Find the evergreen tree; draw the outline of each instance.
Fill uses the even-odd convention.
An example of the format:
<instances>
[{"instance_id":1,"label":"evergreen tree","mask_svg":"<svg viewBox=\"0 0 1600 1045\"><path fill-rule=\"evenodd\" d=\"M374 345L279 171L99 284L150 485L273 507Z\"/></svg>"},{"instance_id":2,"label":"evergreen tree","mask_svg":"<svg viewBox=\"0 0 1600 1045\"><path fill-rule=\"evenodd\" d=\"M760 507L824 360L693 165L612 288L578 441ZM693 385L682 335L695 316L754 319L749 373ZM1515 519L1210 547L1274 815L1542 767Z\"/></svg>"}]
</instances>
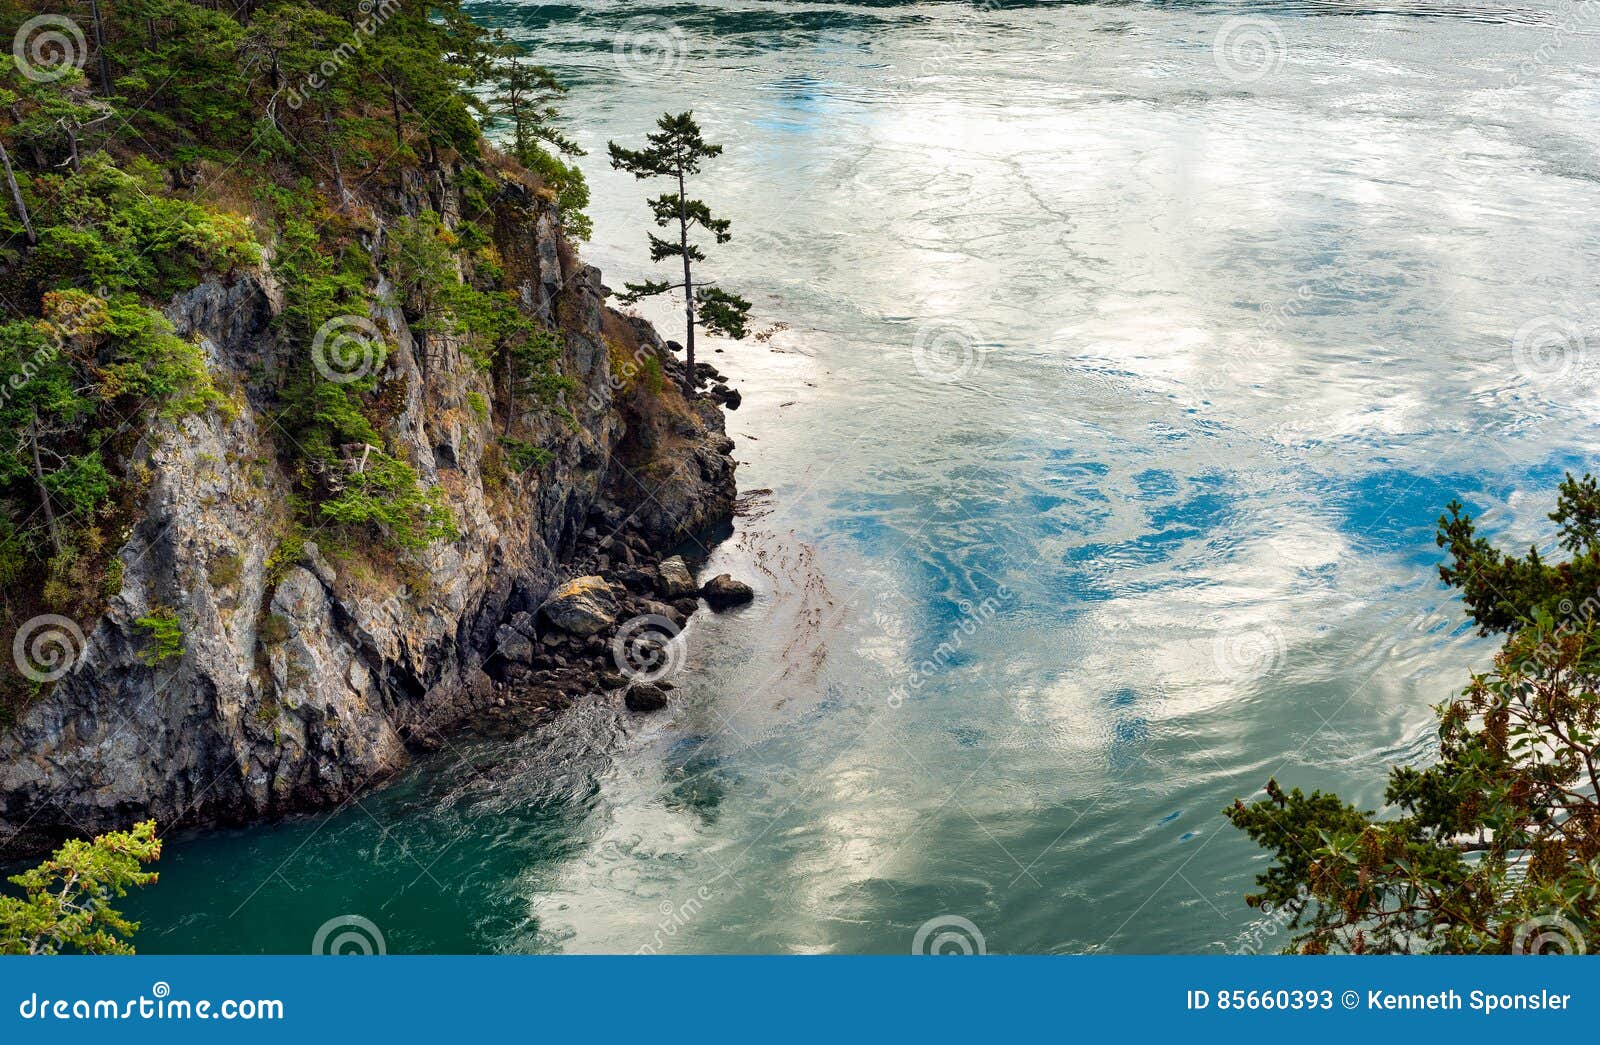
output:
<instances>
[{"instance_id":1,"label":"evergreen tree","mask_svg":"<svg viewBox=\"0 0 1600 1045\"><path fill-rule=\"evenodd\" d=\"M554 190L564 229L576 239L588 240L593 226L584 211L589 202L589 189L582 170L562 157L579 157L587 154L555 124L560 114L552 103L568 91L547 67L525 62L515 53L499 69L496 91L489 101L490 113L511 128L511 152L520 164L537 173Z\"/></svg>"},{"instance_id":2,"label":"evergreen tree","mask_svg":"<svg viewBox=\"0 0 1600 1045\"><path fill-rule=\"evenodd\" d=\"M1600 588L1600 483L1568 475L1551 518L1558 525L1569 562L1548 563L1534 550L1517 559L1476 534L1472 519L1454 502L1439 520L1439 543L1452 551L1453 564L1440 569L1446 582L1463 590L1468 611L1484 630L1509 633L1490 671L1474 676L1460 695L1438 706L1440 757L1434 766L1392 768L1384 800L1397 814L1382 819L1331 794L1284 789L1269 780L1265 799L1227 809L1228 818L1275 857L1247 902L1294 910L1300 951L1483 953L1600 950Z\"/></svg>"},{"instance_id":3,"label":"evergreen tree","mask_svg":"<svg viewBox=\"0 0 1600 1045\"><path fill-rule=\"evenodd\" d=\"M555 122L559 114L552 102L568 92L548 68L523 61L520 57L514 56L500 68L497 91L491 100L491 112L512 125L512 153L519 158L540 143L552 146L558 153L583 156L585 152L560 131Z\"/></svg>"},{"instance_id":4,"label":"evergreen tree","mask_svg":"<svg viewBox=\"0 0 1600 1045\"><path fill-rule=\"evenodd\" d=\"M612 141L608 146L613 168L627 171L640 180L662 177L675 181L678 190L648 201L658 228L677 227L676 241L649 234L651 261L681 258L682 282L652 281L625 284L627 291L619 299L630 304L643 298L681 289L685 299L686 339L684 393L692 398L697 383L695 372L695 331L697 326L737 339L745 337L750 302L709 282L695 285L692 263L707 260L703 250L690 240L690 230L697 227L711 234L718 245L731 240L730 220L714 218L705 202L687 198L687 179L700 172L702 161L720 156L723 146L706 142L690 111L674 115L665 113L657 122L658 132L647 135L647 147L641 150L626 149Z\"/></svg>"},{"instance_id":5,"label":"evergreen tree","mask_svg":"<svg viewBox=\"0 0 1600 1045\"><path fill-rule=\"evenodd\" d=\"M152 820L137 824L131 831L106 833L89 841L69 840L41 865L9 878L22 892L21 897L0 895L0 954L16 955L73 953L133 955L134 949L127 940L139 927L112 907L111 900L125 896L129 888L155 883L159 875L142 867L160 857L162 845Z\"/></svg>"}]
</instances>

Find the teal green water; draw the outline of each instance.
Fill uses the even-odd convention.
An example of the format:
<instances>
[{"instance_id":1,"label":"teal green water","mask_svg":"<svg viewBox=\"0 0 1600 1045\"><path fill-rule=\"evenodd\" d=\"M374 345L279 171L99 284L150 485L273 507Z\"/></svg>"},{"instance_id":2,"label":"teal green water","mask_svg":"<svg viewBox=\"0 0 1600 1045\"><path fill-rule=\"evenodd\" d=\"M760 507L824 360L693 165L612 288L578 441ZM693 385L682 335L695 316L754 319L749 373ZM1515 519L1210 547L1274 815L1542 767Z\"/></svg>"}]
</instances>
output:
<instances>
[{"instance_id":1,"label":"teal green water","mask_svg":"<svg viewBox=\"0 0 1600 1045\"><path fill-rule=\"evenodd\" d=\"M1379 804L1386 764L1429 755L1434 703L1488 657L1437 583L1431 520L1458 494L1499 534L1533 541L1561 470L1584 466L1596 419L1593 288L1600 273L1600 48L1580 5L1388 4L848 4L734 0L720 3L481 4L476 13L529 41L574 87L565 107L595 187L593 259L616 285L645 274L643 191L598 161L607 138L637 141L660 111L690 107L726 150L703 189L737 233L712 267L751 299L769 337L712 354L747 396L731 422L745 491L764 489L712 563L758 584L754 607L694 623L676 708L642 722L592 704L536 737L459 741L397 782L327 815L170 842L159 883L133 900L142 951L305 952L328 920L358 914L378 928L388 952L890 952L982 946L991 952L1186 952L1281 946L1283 937L1240 902L1262 860L1219 814L1272 776Z\"/></svg>"}]
</instances>

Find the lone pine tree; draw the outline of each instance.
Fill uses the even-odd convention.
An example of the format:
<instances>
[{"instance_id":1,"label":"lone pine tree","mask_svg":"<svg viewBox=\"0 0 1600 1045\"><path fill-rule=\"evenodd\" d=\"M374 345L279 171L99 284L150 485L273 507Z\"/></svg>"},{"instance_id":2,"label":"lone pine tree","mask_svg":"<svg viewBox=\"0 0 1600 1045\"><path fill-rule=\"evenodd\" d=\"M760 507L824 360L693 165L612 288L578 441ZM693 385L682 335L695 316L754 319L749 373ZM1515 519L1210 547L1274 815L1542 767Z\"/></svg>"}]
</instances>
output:
<instances>
[{"instance_id":1,"label":"lone pine tree","mask_svg":"<svg viewBox=\"0 0 1600 1045\"><path fill-rule=\"evenodd\" d=\"M707 281L697 286L694 280L693 263L706 260L705 252L690 240L690 230L697 227L711 234L718 245L731 240L730 220L715 218L706 203L686 197L688 177L700 173L701 161L721 155L722 146L706 142L690 111L675 115L665 114L657 122L658 132L647 135L647 147L636 152L610 141L608 148L613 168L630 172L638 179L664 177L676 181L677 193L667 193L648 201L658 228L677 227L676 241L649 234L652 262L680 257L683 271L682 282L652 281L625 284L626 292L618 297L626 304L681 288L684 294L686 331L684 392L692 397L695 385L695 332L697 326L737 339L745 337L750 302Z\"/></svg>"}]
</instances>

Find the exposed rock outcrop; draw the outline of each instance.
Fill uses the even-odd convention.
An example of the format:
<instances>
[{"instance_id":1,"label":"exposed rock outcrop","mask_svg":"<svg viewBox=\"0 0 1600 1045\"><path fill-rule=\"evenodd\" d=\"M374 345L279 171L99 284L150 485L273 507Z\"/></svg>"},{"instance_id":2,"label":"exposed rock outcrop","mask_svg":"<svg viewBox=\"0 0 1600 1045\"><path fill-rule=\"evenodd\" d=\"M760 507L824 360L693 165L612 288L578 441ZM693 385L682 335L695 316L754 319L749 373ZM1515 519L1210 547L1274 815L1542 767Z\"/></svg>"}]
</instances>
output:
<instances>
[{"instance_id":1,"label":"exposed rock outcrop","mask_svg":"<svg viewBox=\"0 0 1600 1045\"><path fill-rule=\"evenodd\" d=\"M239 822L335 803L408 764L411 751L504 701L496 686L540 673L551 689L585 681L563 673L579 653L597 658L603 641L564 615L555 620L580 638L551 642L534 614L571 573L564 564L585 541L615 532L634 542L614 557L646 594L655 574L638 548L664 549L731 516L734 493L732 446L715 403L670 396L650 407L613 372L606 330L629 330L672 378L682 370L647 324L607 309L597 269L571 264L552 205L509 182L495 205L495 246L528 311L558 318L566 340L559 367L576 385L560 413L529 408L519 423L535 432L551 458L532 472L489 476L484 463L496 440L496 421L473 407L493 392L450 337L430 333L424 348L395 305L375 305L371 319L394 339L378 377L398 406L387 437L427 483L440 486L463 536L428 547L402 570L346 557L320 532L298 548L288 541L292 484L281 468L270 390L259 383L302 346L282 345L273 319L283 305L270 271L200 286L174 300L167 312L181 335L198 337L223 387L240 388L236 410L156 424L123 465L148 476L140 515L120 547L121 584L100 619L80 622L87 639L72 671L40 692L0 742L0 853L34 851L64 834L114 829L153 815L163 827ZM183 627L183 654L149 667L138 619L158 608L175 611Z\"/></svg>"}]
</instances>

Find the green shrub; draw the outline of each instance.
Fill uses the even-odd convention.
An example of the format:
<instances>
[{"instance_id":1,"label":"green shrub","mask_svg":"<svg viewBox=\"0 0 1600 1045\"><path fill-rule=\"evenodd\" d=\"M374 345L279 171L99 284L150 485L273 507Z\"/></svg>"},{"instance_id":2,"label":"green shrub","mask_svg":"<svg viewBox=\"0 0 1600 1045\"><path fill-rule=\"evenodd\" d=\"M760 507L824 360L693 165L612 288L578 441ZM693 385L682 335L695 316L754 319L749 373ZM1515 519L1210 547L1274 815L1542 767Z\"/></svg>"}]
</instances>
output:
<instances>
[{"instance_id":1,"label":"green shrub","mask_svg":"<svg viewBox=\"0 0 1600 1045\"><path fill-rule=\"evenodd\" d=\"M550 463L554 456L552 452L544 448L513 438L508 437L500 439L500 444L513 468L518 472L525 472L542 468Z\"/></svg>"},{"instance_id":2,"label":"green shrub","mask_svg":"<svg viewBox=\"0 0 1600 1045\"><path fill-rule=\"evenodd\" d=\"M175 610L163 607L156 607L148 614L135 620L135 624L146 632L151 645L138 656L146 666L155 667L168 660L182 656L184 652L182 622Z\"/></svg>"},{"instance_id":3,"label":"green shrub","mask_svg":"<svg viewBox=\"0 0 1600 1045\"><path fill-rule=\"evenodd\" d=\"M460 536L442 493L437 487L424 491L414 470L402 461L379 452L371 455L365 468L348 476L343 490L320 505L319 512L325 518L343 525L364 525L375 529L386 542L404 549L419 549L436 540L455 540Z\"/></svg>"}]
</instances>

